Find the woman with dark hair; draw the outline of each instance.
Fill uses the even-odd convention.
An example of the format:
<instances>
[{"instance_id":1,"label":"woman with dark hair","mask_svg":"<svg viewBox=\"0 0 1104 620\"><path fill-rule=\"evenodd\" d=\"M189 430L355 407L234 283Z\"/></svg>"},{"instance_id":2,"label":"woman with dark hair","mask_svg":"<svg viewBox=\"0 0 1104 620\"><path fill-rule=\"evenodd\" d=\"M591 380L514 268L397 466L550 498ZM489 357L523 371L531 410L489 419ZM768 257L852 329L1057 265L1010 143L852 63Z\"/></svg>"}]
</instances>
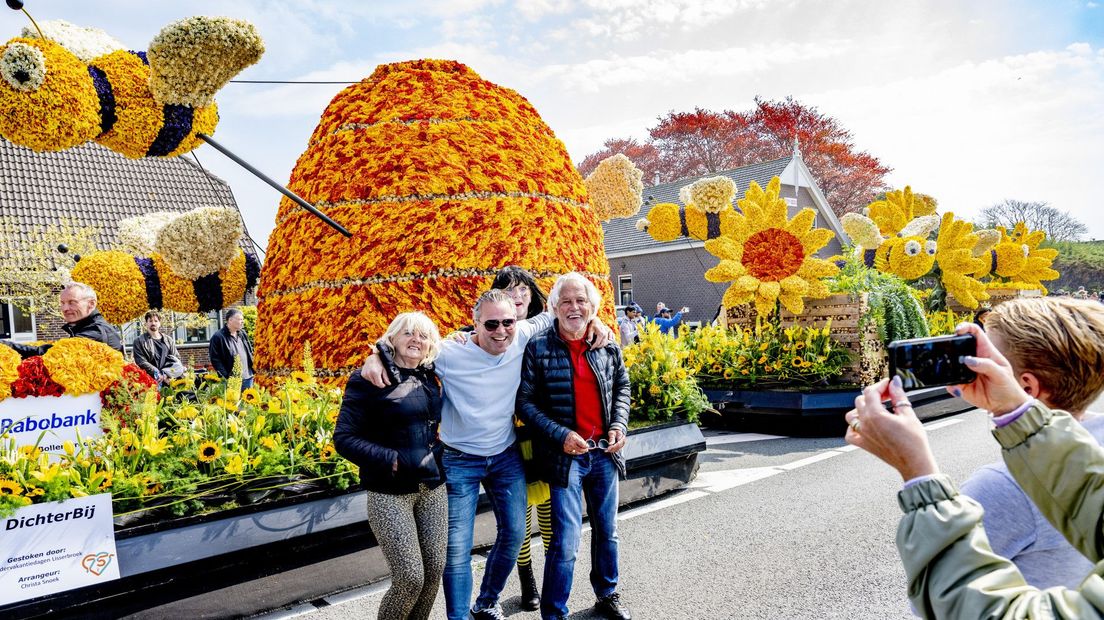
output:
<instances>
[{"instance_id":1,"label":"woman with dark hair","mask_svg":"<svg viewBox=\"0 0 1104 620\"><path fill-rule=\"evenodd\" d=\"M531 611L539 609L540 597L532 567L531 548L528 533L532 531L532 520L533 506L536 506L538 525L546 552L551 544L551 514L550 491L547 483L534 479L527 470L529 504L526 514L526 536L517 560L518 573L522 588L521 604L524 609ZM518 320L531 318L545 311L546 296L528 271L512 264L500 270L492 283L492 288L505 291L514 302ZM527 465L532 462L532 443L526 428L518 423L518 446Z\"/></svg>"}]
</instances>

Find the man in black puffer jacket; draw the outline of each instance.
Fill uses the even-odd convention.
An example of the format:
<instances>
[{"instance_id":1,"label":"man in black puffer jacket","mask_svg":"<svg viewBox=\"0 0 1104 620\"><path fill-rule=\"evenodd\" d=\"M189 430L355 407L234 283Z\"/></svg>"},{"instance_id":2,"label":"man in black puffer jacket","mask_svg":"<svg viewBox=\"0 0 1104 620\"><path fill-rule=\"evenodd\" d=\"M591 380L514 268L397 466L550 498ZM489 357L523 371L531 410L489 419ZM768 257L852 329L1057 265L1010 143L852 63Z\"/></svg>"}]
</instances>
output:
<instances>
[{"instance_id":1,"label":"man in black puffer jacket","mask_svg":"<svg viewBox=\"0 0 1104 620\"><path fill-rule=\"evenodd\" d=\"M84 337L107 345L123 353L122 342L118 332L96 309L97 297L95 290L83 283L74 282L65 286L60 295L60 307L65 323L61 328L72 337ZM47 344L34 346L4 341L0 341L18 352L24 359L30 357L44 354L53 344Z\"/></svg>"},{"instance_id":2,"label":"man in black puffer jacket","mask_svg":"<svg viewBox=\"0 0 1104 620\"><path fill-rule=\"evenodd\" d=\"M629 377L619 348L613 344L591 351L584 339L587 323L595 316L601 300L595 285L578 273L570 273L558 278L549 296L549 305L556 318L553 328L531 339L526 348L515 411L525 424L535 429L534 458L544 468L551 490L553 537L546 557L541 612L542 618L566 617L576 555L581 534L583 496L585 492L593 537L591 582L598 600L594 608L605 617L626 620L631 617L616 591L619 576L616 519L618 504L618 479L625 474L625 461L620 451L625 445L630 399Z\"/></svg>"}]
</instances>

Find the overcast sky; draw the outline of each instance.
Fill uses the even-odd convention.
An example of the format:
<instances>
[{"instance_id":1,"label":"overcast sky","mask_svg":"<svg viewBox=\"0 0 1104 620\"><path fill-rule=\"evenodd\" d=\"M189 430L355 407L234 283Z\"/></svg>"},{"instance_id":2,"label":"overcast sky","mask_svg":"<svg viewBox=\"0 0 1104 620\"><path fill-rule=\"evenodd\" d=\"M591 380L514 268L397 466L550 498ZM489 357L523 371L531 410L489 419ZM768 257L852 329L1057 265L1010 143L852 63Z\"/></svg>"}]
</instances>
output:
<instances>
[{"instance_id":1,"label":"overcast sky","mask_svg":"<svg viewBox=\"0 0 1104 620\"><path fill-rule=\"evenodd\" d=\"M491 81L515 89L531 101L577 162L615 135L645 137L647 127L667 111L701 108L747 110L757 95L772 100L791 96L838 119L854 136L855 144L894 169L888 181L936 196L941 208L971 217L981 208L1007 198L1048 202L1087 223L1092 237L1104 238L1104 194L1099 187L1104 172L1104 0L821 0L429 0L413 2L293 1L220 1L158 2L122 0L26 0L32 16L102 28L133 49L143 49L166 23L192 15L229 15L253 21L265 39L267 50L260 62L239 77L256 80L360 80L381 63L428 57L460 60ZM285 182L327 102L343 87L336 85L229 85L218 96L221 119L215 138L278 181ZM273 226L279 195L206 145L196 151L200 161L231 184L252 235L264 246ZM14 37L28 20L10 9L0 17L4 34Z\"/></svg>"}]
</instances>

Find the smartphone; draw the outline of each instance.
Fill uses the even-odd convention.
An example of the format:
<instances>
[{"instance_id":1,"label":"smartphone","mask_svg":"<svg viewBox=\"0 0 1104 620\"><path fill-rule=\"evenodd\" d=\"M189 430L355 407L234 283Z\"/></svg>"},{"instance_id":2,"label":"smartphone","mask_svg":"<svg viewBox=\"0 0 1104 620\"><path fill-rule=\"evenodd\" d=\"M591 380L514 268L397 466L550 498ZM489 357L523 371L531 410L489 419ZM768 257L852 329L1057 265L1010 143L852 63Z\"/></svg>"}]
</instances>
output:
<instances>
[{"instance_id":1,"label":"smartphone","mask_svg":"<svg viewBox=\"0 0 1104 620\"><path fill-rule=\"evenodd\" d=\"M964 356L975 356L977 351L976 340L973 335L966 334L904 340L891 342L888 346L889 370L890 377L900 377L905 391L928 387L970 383L976 379L976 375L963 361Z\"/></svg>"}]
</instances>

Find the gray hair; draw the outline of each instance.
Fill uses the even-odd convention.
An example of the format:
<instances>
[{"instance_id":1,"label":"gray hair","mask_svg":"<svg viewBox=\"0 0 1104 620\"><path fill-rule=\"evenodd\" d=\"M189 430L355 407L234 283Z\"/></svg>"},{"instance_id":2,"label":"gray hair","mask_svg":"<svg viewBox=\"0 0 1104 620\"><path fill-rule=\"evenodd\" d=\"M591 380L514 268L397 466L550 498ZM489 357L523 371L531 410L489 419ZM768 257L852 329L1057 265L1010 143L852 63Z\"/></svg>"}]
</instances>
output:
<instances>
[{"instance_id":1,"label":"gray hair","mask_svg":"<svg viewBox=\"0 0 1104 620\"><path fill-rule=\"evenodd\" d=\"M559 277L553 286L548 298L548 305L550 309L555 310L559 303L563 288L566 284L571 283L577 284L584 289L586 296L592 307L590 316L587 318L593 318L597 315L599 307L601 303L601 295L594 283L578 272L570 272Z\"/></svg>"},{"instance_id":2,"label":"gray hair","mask_svg":"<svg viewBox=\"0 0 1104 620\"><path fill-rule=\"evenodd\" d=\"M228 308L224 311L223 318L224 322L228 321L238 315L244 316L240 308L232 307L233 308Z\"/></svg>"},{"instance_id":3,"label":"gray hair","mask_svg":"<svg viewBox=\"0 0 1104 620\"><path fill-rule=\"evenodd\" d=\"M73 291L82 299L90 299L97 302L97 295L95 290L90 286L84 283L75 281L67 284L63 287L62 292L69 291Z\"/></svg>"},{"instance_id":4,"label":"gray hair","mask_svg":"<svg viewBox=\"0 0 1104 620\"><path fill-rule=\"evenodd\" d=\"M420 333L426 337L428 344L425 356L420 365L427 365L435 360L439 353L441 338L437 327L428 316L420 312L410 312L398 314L391 323L382 338L388 342L394 350L396 346L393 337L405 331Z\"/></svg>"},{"instance_id":5,"label":"gray hair","mask_svg":"<svg viewBox=\"0 0 1104 620\"><path fill-rule=\"evenodd\" d=\"M490 289L481 295L477 301L473 309L473 322L478 323L484 304L491 303L506 303L513 309L514 305L514 301L504 290L498 289Z\"/></svg>"}]
</instances>

